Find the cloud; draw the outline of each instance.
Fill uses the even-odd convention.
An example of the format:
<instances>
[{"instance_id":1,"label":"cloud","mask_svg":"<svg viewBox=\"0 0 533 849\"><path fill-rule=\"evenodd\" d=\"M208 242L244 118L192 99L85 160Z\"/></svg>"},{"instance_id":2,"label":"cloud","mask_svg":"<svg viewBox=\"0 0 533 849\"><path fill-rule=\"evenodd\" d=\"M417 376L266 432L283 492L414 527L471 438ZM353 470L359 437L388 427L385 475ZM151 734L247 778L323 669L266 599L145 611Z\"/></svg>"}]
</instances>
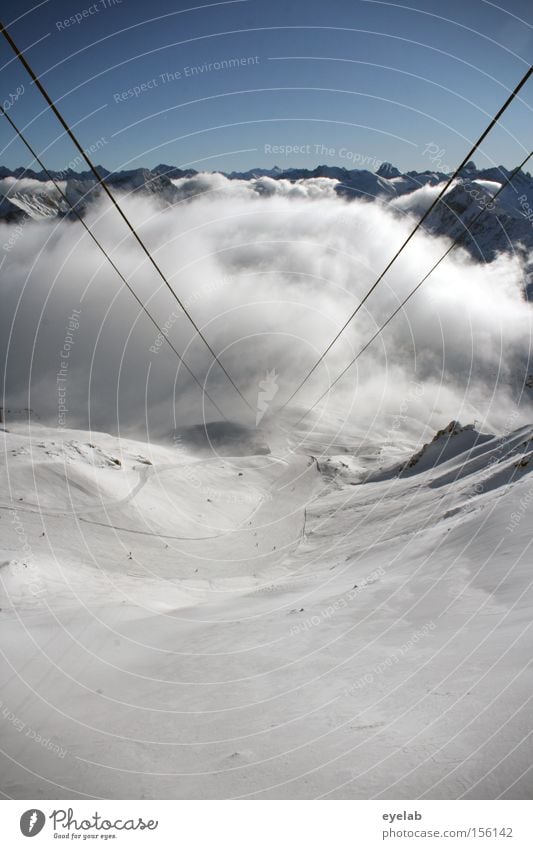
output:
<instances>
[{"instance_id":1,"label":"cloud","mask_svg":"<svg viewBox=\"0 0 533 849\"><path fill-rule=\"evenodd\" d=\"M433 185L428 183L420 188L391 200L389 205L393 208L406 213L410 213L419 217L428 209L442 189L444 184L441 183ZM444 197L453 190L457 183L452 183L452 185L446 193Z\"/></svg>"},{"instance_id":2,"label":"cloud","mask_svg":"<svg viewBox=\"0 0 533 849\"><path fill-rule=\"evenodd\" d=\"M263 178L253 181L230 181L218 174L175 180L183 199L173 207L142 195L120 199L175 291L254 408L248 411L118 216L102 198L90 206L86 220L195 373L228 417L254 427L259 384L274 369L279 386L273 406L283 403L329 343L411 230L413 220L375 203L337 198L331 180L302 181L297 185ZM32 407L43 420L58 422L58 386L64 388L65 424L114 431L168 433L175 427L220 418L155 330L77 221L26 222L13 240L13 225L0 224L0 246L13 241L3 260L4 307L0 321L5 370L6 407ZM502 426L520 395L529 366L531 307L524 299L520 258L504 255L488 265L477 264L461 249L446 259L402 312L340 382L327 403L351 418L387 424L409 400L405 427L439 426L453 418L487 417L493 427ZM449 241L419 233L293 402L304 411L319 395L446 249ZM530 417L529 402L522 399L522 417Z\"/></svg>"},{"instance_id":3,"label":"cloud","mask_svg":"<svg viewBox=\"0 0 533 849\"><path fill-rule=\"evenodd\" d=\"M335 198L338 180L324 177L301 179L292 182L286 179L276 179L266 176L248 180L230 180L220 173L200 173L191 177L176 179L171 181L178 191L180 199L185 199L204 194L210 194L211 198L215 196L220 197L249 199L275 196L305 199L314 199Z\"/></svg>"}]
</instances>

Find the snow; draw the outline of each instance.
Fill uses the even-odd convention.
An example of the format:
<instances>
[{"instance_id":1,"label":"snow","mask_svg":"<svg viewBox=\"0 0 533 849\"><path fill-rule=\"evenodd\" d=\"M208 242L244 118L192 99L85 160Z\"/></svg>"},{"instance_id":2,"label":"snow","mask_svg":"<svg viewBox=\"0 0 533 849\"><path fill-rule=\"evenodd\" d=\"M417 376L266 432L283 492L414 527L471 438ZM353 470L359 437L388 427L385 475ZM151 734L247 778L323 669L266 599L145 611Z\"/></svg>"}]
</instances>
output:
<instances>
[{"instance_id":1,"label":"snow","mask_svg":"<svg viewBox=\"0 0 533 849\"><path fill-rule=\"evenodd\" d=\"M341 413L295 425L288 417L246 444L268 443L270 452L228 457L221 439L213 451L187 440L155 444L98 433L15 423L0 433L4 445L0 497L2 691L1 718L3 793L16 798L462 798L531 798L529 735L531 680L531 574L529 505L532 500L533 427L493 436L453 421L422 448L405 438L383 457L384 434L343 423Z\"/></svg>"}]
</instances>

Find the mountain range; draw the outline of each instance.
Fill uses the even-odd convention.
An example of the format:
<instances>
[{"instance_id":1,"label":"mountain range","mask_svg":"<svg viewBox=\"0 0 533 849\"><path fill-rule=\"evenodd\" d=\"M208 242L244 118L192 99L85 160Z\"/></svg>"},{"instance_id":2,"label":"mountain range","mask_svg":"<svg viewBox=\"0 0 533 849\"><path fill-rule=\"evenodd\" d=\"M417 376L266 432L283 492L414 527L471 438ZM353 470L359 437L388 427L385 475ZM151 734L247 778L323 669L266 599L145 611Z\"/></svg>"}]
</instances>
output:
<instances>
[{"instance_id":1,"label":"mountain range","mask_svg":"<svg viewBox=\"0 0 533 849\"><path fill-rule=\"evenodd\" d=\"M192 200L206 191L205 178L217 175L226 187L230 183L244 183L259 195L273 195L281 183L301 187L326 182L338 196L349 202L355 199L386 204L398 214L410 214L420 217L450 176L443 172L430 170L401 172L390 163L382 163L377 172L320 165L313 169L297 168L256 168L242 172L203 172L162 164L152 168L112 172L99 165L97 171L116 192L148 194L165 205ZM531 290L533 265L527 260L533 249L533 177L526 171L519 170L494 202L491 198L512 175L503 165L480 170L470 161L463 169L442 201L430 215L423 226L432 233L455 238L463 233L463 245L475 259L491 262L498 253L520 253L524 259L527 275L524 288ZM0 166L0 220L14 223L27 218L38 219L71 215L69 206L59 194L44 172L18 168L12 170ZM91 171L50 171L50 175L59 182L69 200L82 214L101 191Z\"/></svg>"}]
</instances>

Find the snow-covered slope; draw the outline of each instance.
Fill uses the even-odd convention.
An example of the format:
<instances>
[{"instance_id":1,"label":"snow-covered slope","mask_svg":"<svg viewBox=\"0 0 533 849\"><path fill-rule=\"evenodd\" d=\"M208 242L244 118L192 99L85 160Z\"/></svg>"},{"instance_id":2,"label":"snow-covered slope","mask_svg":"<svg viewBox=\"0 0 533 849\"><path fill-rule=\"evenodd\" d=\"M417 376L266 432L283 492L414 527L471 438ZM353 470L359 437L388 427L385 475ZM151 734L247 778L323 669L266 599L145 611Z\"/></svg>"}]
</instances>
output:
<instances>
[{"instance_id":1,"label":"snow-covered slope","mask_svg":"<svg viewBox=\"0 0 533 849\"><path fill-rule=\"evenodd\" d=\"M265 434L271 452L233 458L197 450L190 436L164 447L100 434L15 424L0 435L4 444L0 504L1 539L2 755L3 792L16 798L113 797L392 798L531 797L530 768L532 608L529 505L532 499L533 427L494 437L452 422L420 451L406 450L401 465L379 468L383 436L314 420L312 434L289 427Z\"/></svg>"}]
</instances>

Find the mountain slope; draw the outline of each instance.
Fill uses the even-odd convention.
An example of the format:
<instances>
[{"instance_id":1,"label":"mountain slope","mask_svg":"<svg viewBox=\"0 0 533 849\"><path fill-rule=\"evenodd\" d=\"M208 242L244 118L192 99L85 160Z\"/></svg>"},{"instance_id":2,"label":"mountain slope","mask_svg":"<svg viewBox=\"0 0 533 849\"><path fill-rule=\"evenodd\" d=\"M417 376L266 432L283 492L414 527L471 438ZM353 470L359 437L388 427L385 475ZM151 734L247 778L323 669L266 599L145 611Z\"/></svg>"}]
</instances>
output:
<instances>
[{"instance_id":1,"label":"mountain slope","mask_svg":"<svg viewBox=\"0 0 533 849\"><path fill-rule=\"evenodd\" d=\"M1 631L4 721L1 726L3 791L12 797L308 798L312 797L459 798L532 797L526 736L531 732L531 571L529 520L533 427L494 437L454 423L399 467L378 469L380 440L352 430L336 436L334 455L328 447L334 432L323 418L311 441L304 433L269 434L270 453L235 458L192 454L190 446L147 445L101 434L18 426L2 436L4 444L0 514L3 525Z\"/></svg>"}]
</instances>

